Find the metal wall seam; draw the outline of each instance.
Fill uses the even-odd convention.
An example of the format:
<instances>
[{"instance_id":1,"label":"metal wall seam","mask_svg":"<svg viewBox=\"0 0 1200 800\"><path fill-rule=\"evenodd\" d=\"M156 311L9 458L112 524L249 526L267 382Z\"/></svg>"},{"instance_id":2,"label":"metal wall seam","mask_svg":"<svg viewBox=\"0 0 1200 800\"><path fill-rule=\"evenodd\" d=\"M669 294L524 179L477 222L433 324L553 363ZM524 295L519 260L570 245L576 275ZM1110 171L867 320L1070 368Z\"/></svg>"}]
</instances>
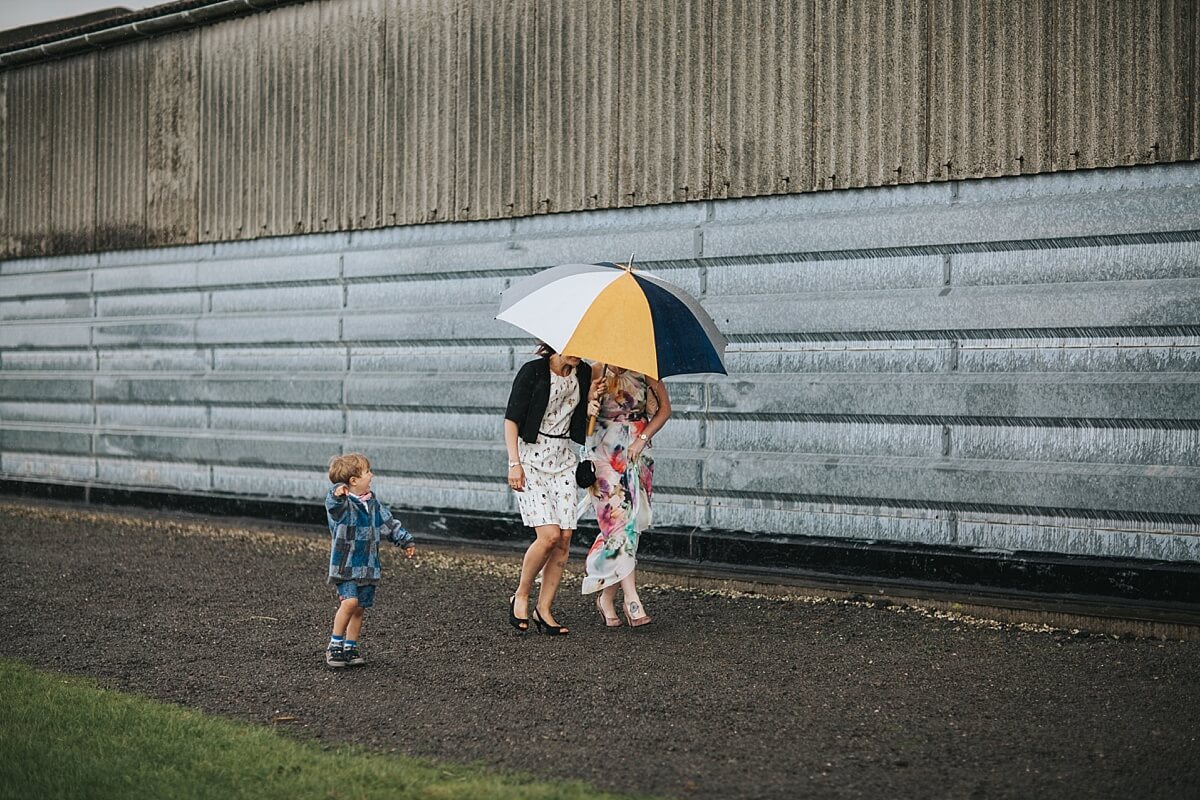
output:
<instances>
[{"instance_id":1,"label":"metal wall seam","mask_svg":"<svg viewBox=\"0 0 1200 800\"><path fill-rule=\"evenodd\" d=\"M96 55L99 74L104 77L98 83L97 129L97 196L95 247L101 250L112 250L137 246L146 240L147 136L147 42L137 42L124 47L103 51Z\"/></svg>"}]
</instances>

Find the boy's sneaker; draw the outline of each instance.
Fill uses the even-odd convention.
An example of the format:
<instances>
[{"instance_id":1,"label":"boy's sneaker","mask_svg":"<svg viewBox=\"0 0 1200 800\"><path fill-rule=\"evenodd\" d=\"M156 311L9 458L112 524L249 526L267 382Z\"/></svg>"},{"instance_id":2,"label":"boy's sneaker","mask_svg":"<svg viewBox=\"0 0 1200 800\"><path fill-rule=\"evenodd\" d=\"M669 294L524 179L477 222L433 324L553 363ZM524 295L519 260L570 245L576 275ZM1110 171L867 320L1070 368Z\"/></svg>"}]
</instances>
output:
<instances>
[{"instance_id":1,"label":"boy's sneaker","mask_svg":"<svg viewBox=\"0 0 1200 800\"><path fill-rule=\"evenodd\" d=\"M355 646L344 650L344 657L347 664L355 666L365 664L365 658L362 657L359 651Z\"/></svg>"},{"instance_id":2,"label":"boy's sneaker","mask_svg":"<svg viewBox=\"0 0 1200 800\"><path fill-rule=\"evenodd\" d=\"M341 668L346 667L348 663L346 651L342 648L330 648L325 651L325 662L329 668Z\"/></svg>"}]
</instances>

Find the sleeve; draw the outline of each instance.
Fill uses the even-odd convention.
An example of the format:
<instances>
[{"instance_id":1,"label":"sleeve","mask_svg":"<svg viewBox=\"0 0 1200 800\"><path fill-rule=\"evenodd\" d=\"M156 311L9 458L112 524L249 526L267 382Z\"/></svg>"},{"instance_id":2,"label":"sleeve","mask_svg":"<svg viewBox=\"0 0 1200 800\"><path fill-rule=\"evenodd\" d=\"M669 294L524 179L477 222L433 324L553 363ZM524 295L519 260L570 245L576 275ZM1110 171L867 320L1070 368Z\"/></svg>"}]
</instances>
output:
<instances>
[{"instance_id":1,"label":"sleeve","mask_svg":"<svg viewBox=\"0 0 1200 800\"><path fill-rule=\"evenodd\" d=\"M339 497L334 494L335 490L345 484L336 484L329 489L325 501L325 506L330 520L335 523L339 522L345 515L349 509L350 499L345 495Z\"/></svg>"},{"instance_id":2,"label":"sleeve","mask_svg":"<svg viewBox=\"0 0 1200 800\"><path fill-rule=\"evenodd\" d=\"M380 519L380 527L385 537L400 547L407 547L414 544L414 538L398 520L394 518L386 506L381 503L379 507Z\"/></svg>"},{"instance_id":3,"label":"sleeve","mask_svg":"<svg viewBox=\"0 0 1200 800\"><path fill-rule=\"evenodd\" d=\"M518 372L514 380L506 408L505 418L514 421L520 426L528 415L528 409L531 401L534 372L537 362L527 362Z\"/></svg>"}]
</instances>

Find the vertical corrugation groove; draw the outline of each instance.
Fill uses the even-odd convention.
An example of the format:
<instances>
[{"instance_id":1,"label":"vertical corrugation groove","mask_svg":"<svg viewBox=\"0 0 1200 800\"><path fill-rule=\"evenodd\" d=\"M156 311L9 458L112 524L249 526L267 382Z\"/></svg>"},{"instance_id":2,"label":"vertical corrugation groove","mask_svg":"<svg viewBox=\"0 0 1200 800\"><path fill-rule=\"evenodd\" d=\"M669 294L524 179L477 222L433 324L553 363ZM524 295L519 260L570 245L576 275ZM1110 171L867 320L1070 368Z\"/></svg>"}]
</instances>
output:
<instances>
[{"instance_id":1,"label":"vertical corrugation groove","mask_svg":"<svg viewBox=\"0 0 1200 800\"><path fill-rule=\"evenodd\" d=\"M98 116L96 247L105 250L139 246L146 240L147 106L146 58L149 48L145 41L133 45L100 52L97 57L98 74L103 77L98 82Z\"/></svg>"},{"instance_id":2,"label":"vertical corrugation groove","mask_svg":"<svg viewBox=\"0 0 1200 800\"><path fill-rule=\"evenodd\" d=\"M55 62L49 72L51 81L47 98L51 101L45 111L51 120L50 145L51 179L47 186L51 199L51 213L48 228L52 232L51 251L81 252L93 249L96 214L96 196L93 188L96 184L96 53Z\"/></svg>"},{"instance_id":3,"label":"vertical corrugation groove","mask_svg":"<svg viewBox=\"0 0 1200 800\"><path fill-rule=\"evenodd\" d=\"M212 241L228 238L216 215L221 205L216 195L218 184L218 143L221 137L220 127L224 122L224 116L219 113L219 104L217 100L220 90L217 52L224 36L225 26L213 26L200 29L202 55L201 60L200 92L201 96L199 119L198 211L201 240Z\"/></svg>"},{"instance_id":4,"label":"vertical corrugation groove","mask_svg":"<svg viewBox=\"0 0 1200 800\"><path fill-rule=\"evenodd\" d=\"M11 219L9 213L9 195L11 191L11 167L9 155L9 116L8 73L0 73L0 256L14 251L14 243L11 236Z\"/></svg>"},{"instance_id":5,"label":"vertical corrugation groove","mask_svg":"<svg viewBox=\"0 0 1200 800\"><path fill-rule=\"evenodd\" d=\"M314 78L318 97L318 114L315 121L317 160L312 166L313 196L310 231L323 231L336 229L337 223L333 210L338 204L335 192L337 184L337 131L344 122L339 105L340 90L336 68L338 48L331 46L341 33L337 21L338 5L333 3L321 3L316 6L318 17L321 42Z\"/></svg>"},{"instance_id":6,"label":"vertical corrugation groove","mask_svg":"<svg viewBox=\"0 0 1200 800\"><path fill-rule=\"evenodd\" d=\"M1200 96L1200 5L1184 0L1180 0L1186 12L1181 29L1181 46L1187 54L1187 60L1180 59L1186 66L1186 73L1182 104L1187 110L1187 120L1185 134L1187 144L1186 157L1193 160L1200 159L1200 109L1195 99Z\"/></svg>"}]
</instances>

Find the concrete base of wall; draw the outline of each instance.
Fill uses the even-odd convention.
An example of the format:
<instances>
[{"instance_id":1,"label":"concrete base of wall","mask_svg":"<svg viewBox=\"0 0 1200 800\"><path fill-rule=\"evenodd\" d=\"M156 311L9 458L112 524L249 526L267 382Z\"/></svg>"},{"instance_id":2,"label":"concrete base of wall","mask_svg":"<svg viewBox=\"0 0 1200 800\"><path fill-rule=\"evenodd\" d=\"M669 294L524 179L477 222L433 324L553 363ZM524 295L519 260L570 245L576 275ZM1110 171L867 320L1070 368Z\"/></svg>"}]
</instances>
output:
<instances>
[{"instance_id":1,"label":"concrete base of wall","mask_svg":"<svg viewBox=\"0 0 1200 800\"><path fill-rule=\"evenodd\" d=\"M896 605L911 604L998 619L1118 634L1175 638L1200 638L1200 564L1026 553L979 552L915 544L878 543L797 536L777 537L738 531L656 528L642 543L640 557L644 577L696 588L716 588L773 594L798 593ZM134 490L89 485L0 480L0 493L18 497L148 508L169 512L244 517L311 525L323 534L326 519L320 504ZM502 515L421 509L400 509L397 514L420 539L445 545L514 553L524 549L531 535L518 519ZM582 552L591 544L596 528L586 524L577 532L574 544Z\"/></svg>"}]
</instances>

